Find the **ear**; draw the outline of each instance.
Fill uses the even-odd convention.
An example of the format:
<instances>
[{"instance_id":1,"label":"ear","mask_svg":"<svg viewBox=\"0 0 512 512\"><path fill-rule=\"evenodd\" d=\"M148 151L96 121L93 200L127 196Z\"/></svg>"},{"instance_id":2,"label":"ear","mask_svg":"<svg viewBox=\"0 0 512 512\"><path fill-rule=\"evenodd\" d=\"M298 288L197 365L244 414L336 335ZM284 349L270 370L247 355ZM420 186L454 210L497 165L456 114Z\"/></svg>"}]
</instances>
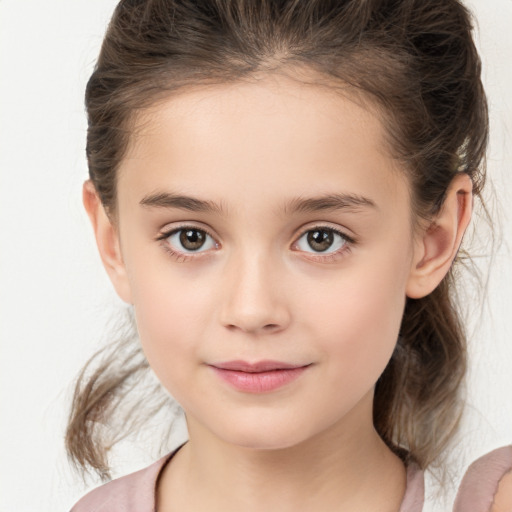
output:
<instances>
[{"instance_id":1,"label":"ear","mask_svg":"<svg viewBox=\"0 0 512 512\"><path fill-rule=\"evenodd\" d=\"M121 299L127 303L131 303L131 293L124 263L122 257L119 236L115 225L106 212L98 196L96 189L91 181L87 180L83 186L83 203L93 227L98 249L104 266L116 291Z\"/></svg>"},{"instance_id":2,"label":"ear","mask_svg":"<svg viewBox=\"0 0 512 512\"><path fill-rule=\"evenodd\" d=\"M415 246L413 263L406 290L406 295L411 298L422 298L434 290L448 272L457 253L461 243L463 235L470 221L472 210L472 181L466 173L455 176L450 185L441 209L428 227L424 228L420 234Z\"/></svg>"}]
</instances>

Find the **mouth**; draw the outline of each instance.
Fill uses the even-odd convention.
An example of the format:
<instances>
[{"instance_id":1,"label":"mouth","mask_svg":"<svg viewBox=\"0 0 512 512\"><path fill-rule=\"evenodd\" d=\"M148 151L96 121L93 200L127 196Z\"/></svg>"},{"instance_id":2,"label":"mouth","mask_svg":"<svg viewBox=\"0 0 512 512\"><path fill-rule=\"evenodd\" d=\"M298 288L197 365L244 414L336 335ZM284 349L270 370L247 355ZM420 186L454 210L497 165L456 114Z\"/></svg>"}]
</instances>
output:
<instances>
[{"instance_id":1,"label":"mouth","mask_svg":"<svg viewBox=\"0 0 512 512\"><path fill-rule=\"evenodd\" d=\"M277 361L266 360L253 363L237 360L211 364L209 365L217 376L234 388L239 391L251 393L267 393L278 389L290 383L300 377L311 364L301 365L293 364Z\"/></svg>"}]
</instances>

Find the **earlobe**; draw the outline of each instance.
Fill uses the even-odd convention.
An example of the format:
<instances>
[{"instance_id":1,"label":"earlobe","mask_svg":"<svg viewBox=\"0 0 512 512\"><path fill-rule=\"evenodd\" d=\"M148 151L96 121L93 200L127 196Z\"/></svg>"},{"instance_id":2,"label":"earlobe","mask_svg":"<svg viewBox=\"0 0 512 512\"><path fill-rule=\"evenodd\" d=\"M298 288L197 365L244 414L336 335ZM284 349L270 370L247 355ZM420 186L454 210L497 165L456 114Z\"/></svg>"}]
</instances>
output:
<instances>
[{"instance_id":1,"label":"earlobe","mask_svg":"<svg viewBox=\"0 0 512 512\"><path fill-rule=\"evenodd\" d=\"M406 293L409 298L421 298L432 292L438 285L448 272L457 254L465 231L470 221L472 210L472 183L470 177L466 174L460 174L453 179L447 192L442 208L428 227L424 228L418 239L415 249L413 262L407 285Z\"/></svg>"},{"instance_id":2,"label":"earlobe","mask_svg":"<svg viewBox=\"0 0 512 512\"><path fill-rule=\"evenodd\" d=\"M116 291L122 300L131 304L131 293L125 267L122 256L118 232L114 223L108 216L93 184L89 179L83 184L83 203L93 227L97 245L103 264Z\"/></svg>"}]
</instances>

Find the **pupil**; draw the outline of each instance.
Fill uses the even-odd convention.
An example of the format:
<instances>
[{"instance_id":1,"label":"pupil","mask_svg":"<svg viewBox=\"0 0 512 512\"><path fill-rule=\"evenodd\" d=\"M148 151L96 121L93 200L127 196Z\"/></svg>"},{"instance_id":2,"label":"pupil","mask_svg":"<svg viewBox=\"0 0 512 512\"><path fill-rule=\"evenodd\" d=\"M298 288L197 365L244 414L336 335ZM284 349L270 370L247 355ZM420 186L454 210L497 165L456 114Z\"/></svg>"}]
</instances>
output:
<instances>
[{"instance_id":1,"label":"pupil","mask_svg":"<svg viewBox=\"0 0 512 512\"><path fill-rule=\"evenodd\" d=\"M313 249L321 252L326 250L332 245L333 241L333 234L331 231L321 230L313 230L308 235L308 242Z\"/></svg>"},{"instance_id":2,"label":"pupil","mask_svg":"<svg viewBox=\"0 0 512 512\"><path fill-rule=\"evenodd\" d=\"M204 233L198 230L182 230L180 236L180 241L183 246L184 247L189 250L196 250L200 248L204 243L205 237Z\"/></svg>"}]
</instances>

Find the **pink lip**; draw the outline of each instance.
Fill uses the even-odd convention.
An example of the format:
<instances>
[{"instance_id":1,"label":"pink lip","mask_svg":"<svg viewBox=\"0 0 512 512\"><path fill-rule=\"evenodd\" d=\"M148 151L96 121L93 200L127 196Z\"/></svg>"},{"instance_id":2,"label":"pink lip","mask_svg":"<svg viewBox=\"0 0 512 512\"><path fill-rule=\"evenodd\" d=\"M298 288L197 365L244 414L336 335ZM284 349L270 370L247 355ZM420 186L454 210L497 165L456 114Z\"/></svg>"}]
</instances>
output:
<instances>
[{"instance_id":1,"label":"pink lip","mask_svg":"<svg viewBox=\"0 0 512 512\"><path fill-rule=\"evenodd\" d=\"M252 363L238 360L212 364L210 366L218 376L238 390L253 393L261 393L273 391L291 382L300 376L306 369L310 365L305 365L301 366L277 361L263 361Z\"/></svg>"}]
</instances>

